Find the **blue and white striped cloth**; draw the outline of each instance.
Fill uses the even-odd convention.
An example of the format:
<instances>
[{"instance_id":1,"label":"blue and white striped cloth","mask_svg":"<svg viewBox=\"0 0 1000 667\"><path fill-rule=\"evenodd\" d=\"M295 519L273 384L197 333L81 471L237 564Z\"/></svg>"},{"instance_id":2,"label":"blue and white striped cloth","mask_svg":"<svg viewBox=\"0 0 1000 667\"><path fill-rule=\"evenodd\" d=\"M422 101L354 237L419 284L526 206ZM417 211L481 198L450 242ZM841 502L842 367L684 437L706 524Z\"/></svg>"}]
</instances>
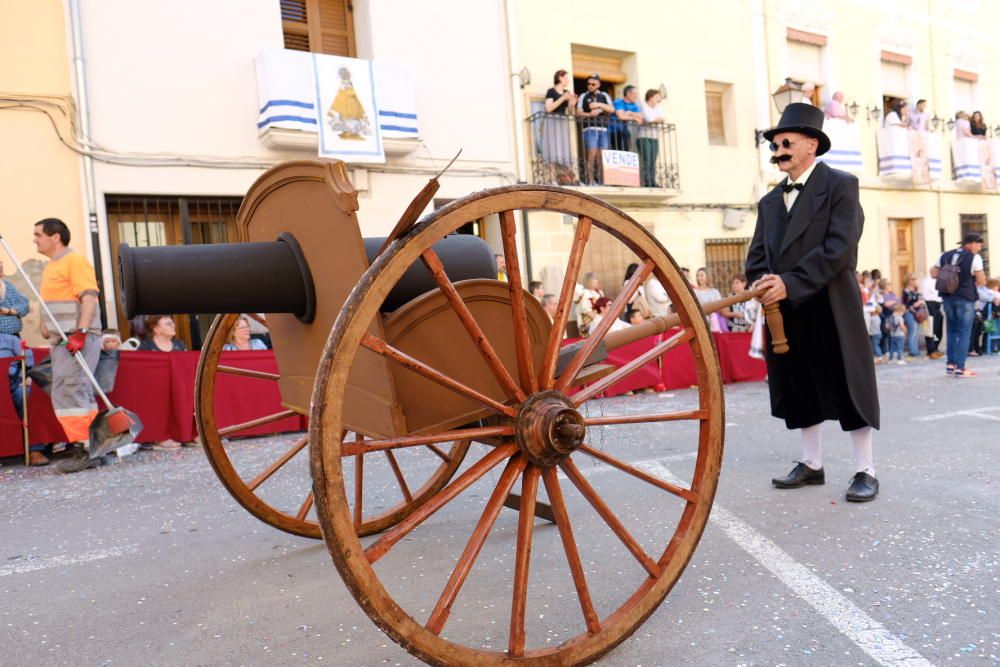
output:
<instances>
[{"instance_id":1,"label":"blue and white striped cloth","mask_svg":"<svg viewBox=\"0 0 1000 667\"><path fill-rule=\"evenodd\" d=\"M297 130L316 134L318 116L313 57L323 58L328 56L300 51L280 49L266 49L259 54L256 62L258 89L258 130L262 132L270 128ZM377 118L383 138L416 138L420 136L417 110L415 73L411 66L377 62L373 63ZM367 61L357 60L367 67Z\"/></svg>"}]
</instances>

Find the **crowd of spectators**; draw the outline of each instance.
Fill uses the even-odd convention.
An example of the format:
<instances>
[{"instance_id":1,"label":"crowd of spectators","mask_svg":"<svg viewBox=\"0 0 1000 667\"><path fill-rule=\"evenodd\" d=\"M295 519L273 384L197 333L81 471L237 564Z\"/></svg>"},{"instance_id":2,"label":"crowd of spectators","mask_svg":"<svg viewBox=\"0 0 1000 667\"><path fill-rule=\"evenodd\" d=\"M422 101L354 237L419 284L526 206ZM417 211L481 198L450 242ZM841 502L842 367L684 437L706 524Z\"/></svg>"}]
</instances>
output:
<instances>
[{"instance_id":1,"label":"crowd of spectators","mask_svg":"<svg viewBox=\"0 0 1000 667\"><path fill-rule=\"evenodd\" d=\"M640 98L639 88L629 83L623 87L617 100L605 91L599 73L591 74L586 80L586 90L578 95L571 89L572 81L569 72L561 68L553 75L553 85L546 93L544 103L545 114L540 123L541 154L546 180L562 185L599 185L603 183L601 151L606 150L637 152L640 160L640 185L644 187L659 187L656 165L660 150L658 128L665 122L660 106L663 97L658 90L650 89ZM568 118L573 116L582 146L582 167L578 175L575 171L572 145L573 135Z\"/></svg>"},{"instance_id":2,"label":"crowd of spectators","mask_svg":"<svg viewBox=\"0 0 1000 667\"><path fill-rule=\"evenodd\" d=\"M936 360L946 356L939 348L946 325L948 330L946 372L953 377L975 377L975 372L965 367L966 358L1000 352L1000 339L994 339L1000 318L1000 279L986 279L979 250L982 245L979 235L973 233L966 236L961 247L943 254L927 276L910 273L905 276L901 292L877 269L856 273L876 365L894 362L903 365L923 357ZM951 262L953 257L958 268L960 285L969 287L950 294L939 294L937 280L941 267Z\"/></svg>"}]
</instances>

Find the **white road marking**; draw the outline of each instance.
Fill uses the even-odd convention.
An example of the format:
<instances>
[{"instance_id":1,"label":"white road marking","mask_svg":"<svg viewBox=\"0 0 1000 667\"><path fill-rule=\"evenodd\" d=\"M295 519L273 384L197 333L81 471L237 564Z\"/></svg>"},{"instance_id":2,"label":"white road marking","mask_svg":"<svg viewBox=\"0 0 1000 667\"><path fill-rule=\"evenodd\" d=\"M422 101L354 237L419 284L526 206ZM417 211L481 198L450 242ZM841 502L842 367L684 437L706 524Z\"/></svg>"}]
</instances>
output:
<instances>
[{"instance_id":1,"label":"white road marking","mask_svg":"<svg viewBox=\"0 0 1000 667\"><path fill-rule=\"evenodd\" d=\"M20 574L38 570L72 565L135 553L138 549L133 545L97 550L77 554L27 560L8 565L0 566L0 577L16 574Z\"/></svg>"},{"instance_id":2,"label":"white road marking","mask_svg":"<svg viewBox=\"0 0 1000 667\"><path fill-rule=\"evenodd\" d=\"M1000 416L988 414L983 414L989 411L1000 410L1000 406L989 406L980 408L942 413L917 417L913 420L922 422L935 421L957 417L971 417L995 421L1000 421Z\"/></svg>"},{"instance_id":3,"label":"white road marking","mask_svg":"<svg viewBox=\"0 0 1000 667\"><path fill-rule=\"evenodd\" d=\"M880 664L891 667L930 667L932 663L901 641L880 623L873 619L843 595L756 530L715 502L710 517L710 522L721 528L723 532L810 605L839 631ZM643 470L672 483L686 486L686 482L678 478L658 460L639 464Z\"/></svg>"}]
</instances>

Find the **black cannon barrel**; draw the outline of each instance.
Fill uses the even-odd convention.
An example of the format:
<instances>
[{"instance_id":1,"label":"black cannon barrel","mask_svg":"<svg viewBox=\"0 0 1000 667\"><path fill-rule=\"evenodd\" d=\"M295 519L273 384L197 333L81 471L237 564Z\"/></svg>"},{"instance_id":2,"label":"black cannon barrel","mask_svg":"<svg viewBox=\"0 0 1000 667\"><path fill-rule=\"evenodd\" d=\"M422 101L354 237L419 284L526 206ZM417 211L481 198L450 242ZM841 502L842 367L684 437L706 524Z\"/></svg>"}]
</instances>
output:
<instances>
[{"instance_id":1,"label":"black cannon barrel","mask_svg":"<svg viewBox=\"0 0 1000 667\"><path fill-rule=\"evenodd\" d=\"M301 248L293 235L283 232L276 241L232 244L214 244L133 248L123 243L119 249L119 274L126 317L170 313L232 313L249 312L292 313L305 322L311 322L315 314L315 296L312 278Z\"/></svg>"},{"instance_id":2,"label":"black cannon barrel","mask_svg":"<svg viewBox=\"0 0 1000 667\"><path fill-rule=\"evenodd\" d=\"M433 244L433 248L444 266L449 279L453 282L478 278L497 278L497 267L494 253L488 244L477 236L462 234L453 234ZM420 295L437 288L437 285L422 261L417 261L407 269L403 276L387 297L380 309L384 312L391 312ZM364 238L366 253L371 264L386 238Z\"/></svg>"},{"instance_id":3,"label":"black cannon barrel","mask_svg":"<svg viewBox=\"0 0 1000 667\"><path fill-rule=\"evenodd\" d=\"M119 273L123 303L127 317L168 313L236 313L243 312L292 313L305 322L311 322L315 313L315 295L312 275L295 237L285 232L274 242L169 246L134 248L122 243L119 250ZM496 261L490 246L476 236L455 234L441 240L433 245L452 281L497 277ZM437 287L430 273L420 261L411 265L380 307L384 313L394 310L420 295ZM372 262L385 238L364 238L367 259Z\"/></svg>"}]
</instances>

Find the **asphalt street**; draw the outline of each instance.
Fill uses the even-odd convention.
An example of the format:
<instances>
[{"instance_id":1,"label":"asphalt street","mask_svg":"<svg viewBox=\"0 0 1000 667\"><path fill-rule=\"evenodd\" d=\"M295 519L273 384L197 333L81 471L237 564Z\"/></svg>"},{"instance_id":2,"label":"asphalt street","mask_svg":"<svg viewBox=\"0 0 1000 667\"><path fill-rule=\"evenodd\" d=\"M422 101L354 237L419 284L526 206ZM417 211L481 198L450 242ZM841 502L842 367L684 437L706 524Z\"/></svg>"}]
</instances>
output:
<instances>
[{"instance_id":1,"label":"asphalt street","mask_svg":"<svg viewBox=\"0 0 1000 667\"><path fill-rule=\"evenodd\" d=\"M946 379L941 361L878 367L883 429L875 435L875 461L882 493L872 504L847 504L842 496L854 471L849 438L832 422L824 427L826 485L776 491L769 480L788 471L799 454L797 437L769 415L765 383L726 386L726 447L719 489L708 527L689 565L663 605L624 643L597 663L605 665L854 665L1000 664L1000 483L1000 358L972 360L978 379ZM282 533L247 514L219 484L200 449L175 452L140 452L113 465L72 475L56 475L52 467L27 469L6 458L0 475L0 665L411 665L419 662L380 632L356 603L341 580L323 543ZM427 618L499 475L499 468L412 534L376 568L385 585L414 617ZM517 513L504 509L458 600L444 633L493 650L506 648ZM583 623L555 528L541 521L536 524L528 599L528 646L555 646L582 631ZM691 423L607 427L590 432L592 443L664 479L690 480L697 443ZM605 613L631 593L638 564L578 494L566 494L596 606ZM587 458L579 466L645 548L662 552L664 532L679 515L679 501ZM684 410L694 405L695 392L690 390L593 401L587 411L607 415ZM230 445L240 469L258 470L288 448L295 435L237 441ZM266 484L273 500L297 508L308 490L306 455ZM376 469L368 494L398 495L391 472ZM474 444L465 465L488 451Z\"/></svg>"}]
</instances>

